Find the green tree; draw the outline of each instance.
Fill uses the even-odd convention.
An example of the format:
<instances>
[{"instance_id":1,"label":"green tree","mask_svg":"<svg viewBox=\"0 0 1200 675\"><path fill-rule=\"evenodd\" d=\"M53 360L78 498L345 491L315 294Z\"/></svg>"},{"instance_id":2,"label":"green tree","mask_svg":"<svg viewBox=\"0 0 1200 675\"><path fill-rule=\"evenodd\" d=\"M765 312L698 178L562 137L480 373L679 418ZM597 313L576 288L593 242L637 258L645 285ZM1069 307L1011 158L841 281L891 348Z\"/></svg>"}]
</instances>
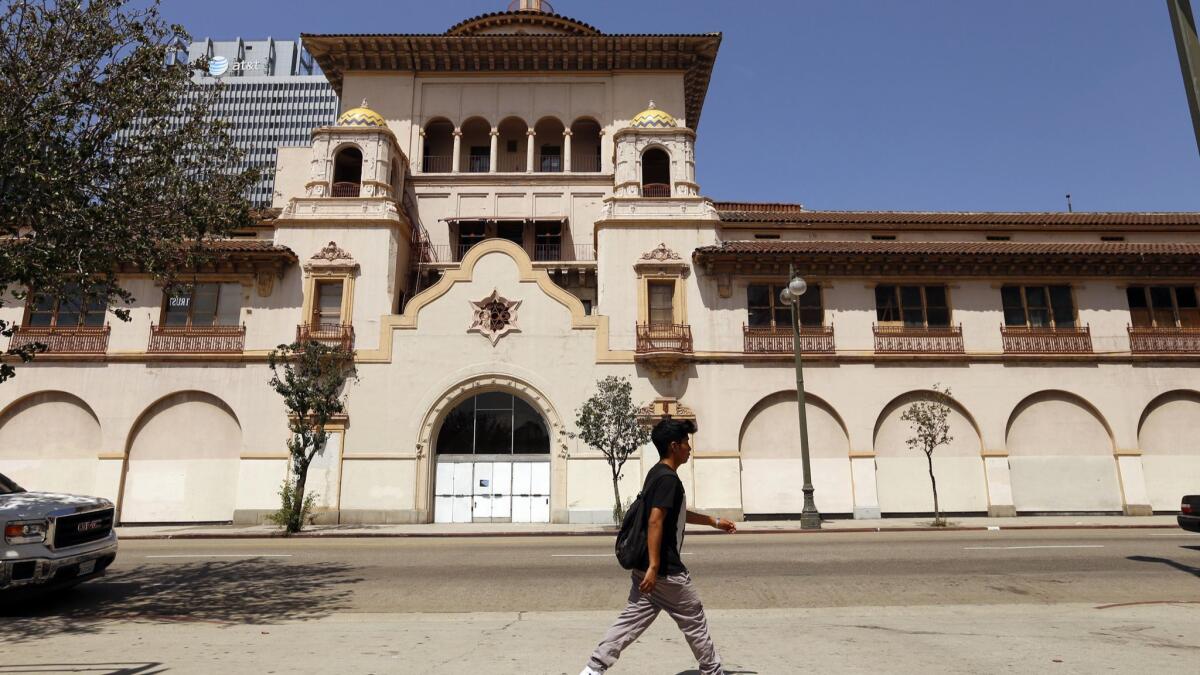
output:
<instances>
[{"instance_id":1,"label":"green tree","mask_svg":"<svg viewBox=\"0 0 1200 675\"><path fill-rule=\"evenodd\" d=\"M953 441L953 437L949 432L949 417L952 410L950 389L936 384L932 386L932 397L911 403L902 413L901 419L909 423L913 434L905 441L909 448L922 451L926 456L934 503L935 526L943 526L947 523L941 518L936 479L933 467L933 455L938 448Z\"/></svg>"},{"instance_id":2,"label":"green tree","mask_svg":"<svg viewBox=\"0 0 1200 675\"><path fill-rule=\"evenodd\" d=\"M160 16L157 1L132 3L127 0L13 0L0 4L0 301L24 300L29 288L53 298L71 294L71 289L87 289L104 308L134 299L116 278L121 264L170 280L172 271L190 268L205 257L205 241L252 222L250 205L243 195L256 178L255 171L234 171L241 154L232 144L227 124L210 119L209 113L222 88L193 86L190 69L205 63L167 65L167 56L189 37L181 26L167 24ZM35 344L9 351L0 368L0 383L14 375L13 361L28 361L45 346ZM11 337L16 325L0 319L0 335ZM128 310L121 306L111 310L120 320L128 320Z\"/></svg>"},{"instance_id":3,"label":"green tree","mask_svg":"<svg viewBox=\"0 0 1200 675\"><path fill-rule=\"evenodd\" d=\"M622 469L631 454L650 440L650 430L639 421L639 408L633 403L631 393L632 387L628 379L621 377L609 376L597 382L596 391L576 412L576 425L579 431L570 435L574 438L580 438L591 447L603 453L610 469L614 495L614 521L619 525L624 515L624 506L620 498L619 484Z\"/></svg>"},{"instance_id":4,"label":"green tree","mask_svg":"<svg viewBox=\"0 0 1200 675\"><path fill-rule=\"evenodd\" d=\"M349 380L357 378L352 351L310 340L279 346L270 352L268 361L272 372L270 386L282 397L288 414L290 437L287 442L291 463L291 474L281 490L282 507L274 519L289 533L300 532L314 500L305 496L307 473L314 458L324 452L329 433L326 429L330 421L345 411L344 388Z\"/></svg>"}]
</instances>

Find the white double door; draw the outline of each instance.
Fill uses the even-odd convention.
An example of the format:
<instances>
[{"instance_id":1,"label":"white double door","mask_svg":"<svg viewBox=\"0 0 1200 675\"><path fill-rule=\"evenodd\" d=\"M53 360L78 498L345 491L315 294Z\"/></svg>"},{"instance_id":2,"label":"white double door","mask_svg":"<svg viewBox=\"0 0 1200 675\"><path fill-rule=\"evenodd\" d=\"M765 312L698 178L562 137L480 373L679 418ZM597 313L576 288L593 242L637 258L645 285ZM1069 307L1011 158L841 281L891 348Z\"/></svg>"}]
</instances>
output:
<instances>
[{"instance_id":1,"label":"white double door","mask_svg":"<svg viewBox=\"0 0 1200 675\"><path fill-rule=\"evenodd\" d=\"M439 461L437 465L435 487L434 520L438 523L486 522L549 522L549 461Z\"/></svg>"}]
</instances>

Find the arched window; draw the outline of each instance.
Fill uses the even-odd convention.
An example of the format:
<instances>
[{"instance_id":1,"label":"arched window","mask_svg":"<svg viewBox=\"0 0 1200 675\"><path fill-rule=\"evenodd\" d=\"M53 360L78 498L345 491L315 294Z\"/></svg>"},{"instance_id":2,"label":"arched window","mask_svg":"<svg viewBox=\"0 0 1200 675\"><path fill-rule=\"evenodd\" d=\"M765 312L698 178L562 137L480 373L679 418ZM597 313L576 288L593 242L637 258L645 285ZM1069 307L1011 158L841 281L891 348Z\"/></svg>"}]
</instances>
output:
<instances>
[{"instance_id":1,"label":"arched window","mask_svg":"<svg viewBox=\"0 0 1200 675\"><path fill-rule=\"evenodd\" d=\"M422 173L448 173L452 171L453 137L454 125L444 118L436 118L428 123L424 130L424 144L422 150Z\"/></svg>"},{"instance_id":2,"label":"arched window","mask_svg":"<svg viewBox=\"0 0 1200 675\"><path fill-rule=\"evenodd\" d=\"M530 454L549 454L550 448L549 436L545 422L539 412L521 398L510 393L497 391L477 395L457 405L445 419L438 434L436 449L437 454L513 455Z\"/></svg>"},{"instance_id":3,"label":"arched window","mask_svg":"<svg viewBox=\"0 0 1200 675\"><path fill-rule=\"evenodd\" d=\"M358 147L348 146L338 151L334 159L333 181L331 192L331 197L358 197L360 193L363 163L362 154Z\"/></svg>"},{"instance_id":4,"label":"arched window","mask_svg":"<svg viewBox=\"0 0 1200 675\"><path fill-rule=\"evenodd\" d=\"M571 127L572 135L571 172L592 173L599 172L601 168L601 128L599 123L591 119L581 119L574 122Z\"/></svg>"},{"instance_id":5,"label":"arched window","mask_svg":"<svg viewBox=\"0 0 1200 675\"><path fill-rule=\"evenodd\" d=\"M670 159L669 155L660 148L650 148L642 156L642 197L671 197Z\"/></svg>"}]
</instances>

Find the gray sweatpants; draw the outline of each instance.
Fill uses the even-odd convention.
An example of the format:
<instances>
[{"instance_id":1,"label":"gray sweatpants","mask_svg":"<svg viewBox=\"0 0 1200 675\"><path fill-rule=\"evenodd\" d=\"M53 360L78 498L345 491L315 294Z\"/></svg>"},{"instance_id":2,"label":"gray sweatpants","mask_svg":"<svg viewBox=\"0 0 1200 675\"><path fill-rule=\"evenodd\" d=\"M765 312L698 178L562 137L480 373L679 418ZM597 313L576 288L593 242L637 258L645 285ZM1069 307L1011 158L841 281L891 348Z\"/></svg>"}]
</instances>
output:
<instances>
[{"instance_id":1,"label":"gray sweatpants","mask_svg":"<svg viewBox=\"0 0 1200 675\"><path fill-rule=\"evenodd\" d=\"M687 573L659 577L653 591L649 595L641 593L638 587L644 576L642 571L633 571L631 588L627 606L607 632L589 659L588 666L595 670L603 672L615 663L623 650L638 638L653 622L661 611L666 611L681 629L698 662L702 675L719 675L722 671L720 658L711 639L702 603Z\"/></svg>"}]
</instances>

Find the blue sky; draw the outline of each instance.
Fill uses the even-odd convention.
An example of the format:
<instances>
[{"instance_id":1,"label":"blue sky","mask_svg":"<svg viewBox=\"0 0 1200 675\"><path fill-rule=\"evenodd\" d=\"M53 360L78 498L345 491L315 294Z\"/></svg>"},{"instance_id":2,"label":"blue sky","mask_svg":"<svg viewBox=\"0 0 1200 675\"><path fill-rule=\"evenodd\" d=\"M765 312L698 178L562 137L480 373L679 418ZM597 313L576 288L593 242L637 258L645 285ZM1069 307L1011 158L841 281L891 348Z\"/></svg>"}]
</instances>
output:
<instances>
[{"instance_id":1,"label":"blue sky","mask_svg":"<svg viewBox=\"0 0 1200 675\"><path fill-rule=\"evenodd\" d=\"M1200 211L1200 163L1164 0L747 0L718 2L710 0L553 0L557 11L610 32L723 32L723 40L698 132L698 172L703 194L722 200L801 202L814 209L981 210L1065 210L1064 193L1072 193L1076 210ZM465 17L505 8L506 0L370 1L347 3L306 0L162 0L167 20L184 24L195 38L293 39L301 32L441 32Z\"/></svg>"}]
</instances>

